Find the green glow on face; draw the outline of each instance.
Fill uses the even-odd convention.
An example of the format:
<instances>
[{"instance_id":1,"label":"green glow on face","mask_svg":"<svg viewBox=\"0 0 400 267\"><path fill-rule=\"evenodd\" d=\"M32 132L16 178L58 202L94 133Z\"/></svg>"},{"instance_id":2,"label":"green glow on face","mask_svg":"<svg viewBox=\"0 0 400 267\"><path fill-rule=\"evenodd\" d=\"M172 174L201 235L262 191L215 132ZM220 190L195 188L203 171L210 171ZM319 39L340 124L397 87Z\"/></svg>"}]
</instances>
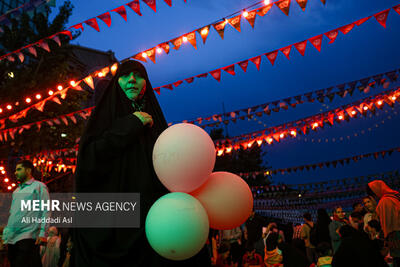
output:
<instances>
[{"instance_id":1,"label":"green glow on face","mask_svg":"<svg viewBox=\"0 0 400 267\"><path fill-rule=\"evenodd\" d=\"M146 82L145 78L141 76L142 75L138 72L130 72L130 73L119 77L118 82L121 88L129 99L133 101L137 99L138 99L142 98L145 92L146 88Z\"/></svg>"}]
</instances>

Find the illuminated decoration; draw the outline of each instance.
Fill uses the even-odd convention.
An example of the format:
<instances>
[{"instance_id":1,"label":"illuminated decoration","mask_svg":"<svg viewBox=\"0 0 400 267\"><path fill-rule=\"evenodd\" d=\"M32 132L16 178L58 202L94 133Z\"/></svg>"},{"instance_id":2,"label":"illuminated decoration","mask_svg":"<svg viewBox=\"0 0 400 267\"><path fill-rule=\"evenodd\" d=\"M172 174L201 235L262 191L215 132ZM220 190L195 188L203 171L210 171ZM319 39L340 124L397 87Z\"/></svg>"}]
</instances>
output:
<instances>
[{"instance_id":1,"label":"illuminated decoration","mask_svg":"<svg viewBox=\"0 0 400 267\"><path fill-rule=\"evenodd\" d=\"M6 178L5 177L4 182L8 183L10 181L8 180L10 179Z\"/></svg>"},{"instance_id":2,"label":"illuminated decoration","mask_svg":"<svg viewBox=\"0 0 400 267\"><path fill-rule=\"evenodd\" d=\"M58 85L57 88L58 92L59 91L63 90L63 86L62 85Z\"/></svg>"},{"instance_id":3,"label":"illuminated decoration","mask_svg":"<svg viewBox=\"0 0 400 267\"><path fill-rule=\"evenodd\" d=\"M31 99L30 98L26 98L26 103L30 103L31 101Z\"/></svg>"},{"instance_id":4,"label":"illuminated decoration","mask_svg":"<svg viewBox=\"0 0 400 267\"><path fill-rule=\"evenodd\" d=\"M39 99L37 100L41 99L41 95L39 94L38 93L35 97L37 98L35 99Z\"/></svg>"},{"instance_id":5,"label":"illuminated decoration","mask_svg":"<svg viewBox=\"0 0 400 267\"><path fill-rule=\"evenodd\" d=\"M13 188L10 186L7 187L9 191L10 190Z\"/></svg>"},{"instance_id":6,"label":"illuminated decoration","mask_svg":"<svg viewBox=\"0 0 400 267\"><path fill-rule=\"evenodd\" d=\"M48 93L50 96L54 94L55 93L51 90L49 90Z\"/></svg>"}]
</instances>

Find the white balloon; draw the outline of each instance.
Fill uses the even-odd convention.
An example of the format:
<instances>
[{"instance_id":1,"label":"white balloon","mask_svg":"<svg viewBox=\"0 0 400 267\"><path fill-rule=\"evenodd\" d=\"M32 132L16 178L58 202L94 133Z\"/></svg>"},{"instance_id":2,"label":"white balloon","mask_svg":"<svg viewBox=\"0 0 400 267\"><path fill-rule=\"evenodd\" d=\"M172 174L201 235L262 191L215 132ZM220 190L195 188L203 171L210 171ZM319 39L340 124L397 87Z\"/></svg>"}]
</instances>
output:
<instances>
[{"instance_id":1,"label":"white balloon","mask_svg":"<svg viewBox=\"0 0 400 267\"><path fill-rule=\"evenodd\" d=\"M155 144L153 152L153 163L155 171L162 184L172 192L183 192L188 193L200 187L207 179L213 170L216 158L215 151L215 147L213 142L209 135L201 128L193 124L181 123L172 126L168 128L160 135Z\"/></svg>"}]
</instances>

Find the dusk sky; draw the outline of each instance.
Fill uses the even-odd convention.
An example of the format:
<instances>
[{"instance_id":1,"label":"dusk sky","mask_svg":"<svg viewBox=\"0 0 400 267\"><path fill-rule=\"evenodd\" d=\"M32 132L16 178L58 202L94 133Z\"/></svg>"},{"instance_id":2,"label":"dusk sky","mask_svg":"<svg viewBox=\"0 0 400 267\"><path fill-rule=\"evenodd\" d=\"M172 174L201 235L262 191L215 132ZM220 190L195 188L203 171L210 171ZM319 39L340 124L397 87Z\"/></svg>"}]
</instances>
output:
<instances>
[{"instance_id":1,"label":"dusk sky","mask_svg":"<svg viewBox=\"0 0 400 267\"><path fill-rule=\"evenodd\" d=\"M280 52L273 67L264 55L259 72L251 62L246 74L236 65L236 76L223 72L220 83L210 76L189 84L185 82L173 90L161 89L161 94L158 98L168 122L176 122L222 113L223 102L227 112L294 96L400 68L400 15L391 9L388 16L386 30L372 18L346 35L340 33L335 42L330 44L325 35L320 53L308 42L304 58L293 46L289 60ZM145 64L153 87L165 85L266 53L326 32L386 9L400 3L393 0L328 0L324 6L320 0L309 0L305 12L301 10L296 1L292 0L289 17L275 6L263 17L257 16L254 30L243 18L241 34L230 25L226 25L224 41L212 28L205 45L197 34L197 51L187 42L179 50L157 56L155 64L150 61ZM257 2L248 0L186 0L172 0L172 7L168 7L164 1L158 0L156 13L141 1L142 18L127 7L128 19L127 23L113 11L111 28L99 20L100 33L85 25L85 31L73 43L105 51L112 50L120 60L223 18ZM262 146L267 152L265 162L274 169L333 160L350 156L400 147L399 133L400 129L399 103L392 109L387 106L373 117L351 119L349 123L336 124L305 136L283 140L278 144ZM229 135L234 136L259 130L319 113L378 93L386 89L375 87L366 94L355 91L353 95L342 99L336 96L332 102L305 104L248 121L227 124ZM399 167L400 153L396 152L380 160L369 159L341 167L299 172L289 175L277 175L273 177L273 182L303 183L372 174L394 170ZM127 0L71 0L75 7L68 26L81 22L127 3ZM392 83L389 88L399 85Z\"/></svg>"}]
</instances>

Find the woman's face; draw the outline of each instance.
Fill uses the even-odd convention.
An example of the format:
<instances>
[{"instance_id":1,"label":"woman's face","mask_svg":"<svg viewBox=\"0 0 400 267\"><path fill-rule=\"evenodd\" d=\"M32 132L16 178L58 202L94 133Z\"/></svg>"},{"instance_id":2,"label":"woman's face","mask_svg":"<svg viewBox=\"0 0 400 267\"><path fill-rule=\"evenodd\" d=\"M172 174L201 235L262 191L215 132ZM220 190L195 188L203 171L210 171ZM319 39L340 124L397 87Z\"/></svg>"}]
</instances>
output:
<instances>
[{"instance_id":1,"label":"woman's face","mask_svg":"<svg viewBox=\"0 0 400 267\"><path fill-rule=\"evenodd\" d=\"M129 99L132 101L142 98L145 92L146 88L146 81L144 77L137 71L133 71L128 74L121 76L118 78L118 82L121 88Z\"/></svg>"}]
</instances>

